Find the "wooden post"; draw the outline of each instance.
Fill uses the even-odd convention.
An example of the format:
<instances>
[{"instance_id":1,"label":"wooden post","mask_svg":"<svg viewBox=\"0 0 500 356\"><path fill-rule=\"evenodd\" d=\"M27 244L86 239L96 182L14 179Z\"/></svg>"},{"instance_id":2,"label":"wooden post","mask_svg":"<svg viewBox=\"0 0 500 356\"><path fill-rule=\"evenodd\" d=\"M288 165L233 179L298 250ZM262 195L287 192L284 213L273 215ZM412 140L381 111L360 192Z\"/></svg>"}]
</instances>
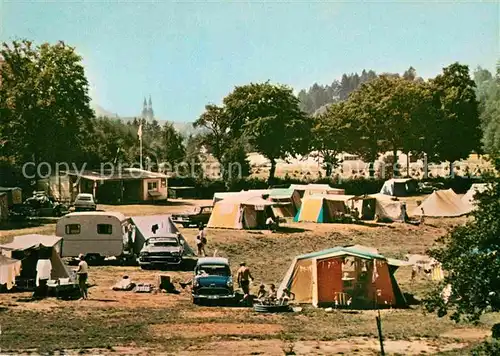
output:
<instances>
[{"instance_id":1,"label":"wooden post","mask_svg":"<svg viewBox=\"0 0 500 356\"><path fill-rule=\"evenodd\" d=\"M384 346L383 343L383 337L381 323L380 311L378 311L378 316L376 316L376 321L377 325L378 333L380 344L381 355L384 356L385 356Z\"/></svg>"}]
</instances>

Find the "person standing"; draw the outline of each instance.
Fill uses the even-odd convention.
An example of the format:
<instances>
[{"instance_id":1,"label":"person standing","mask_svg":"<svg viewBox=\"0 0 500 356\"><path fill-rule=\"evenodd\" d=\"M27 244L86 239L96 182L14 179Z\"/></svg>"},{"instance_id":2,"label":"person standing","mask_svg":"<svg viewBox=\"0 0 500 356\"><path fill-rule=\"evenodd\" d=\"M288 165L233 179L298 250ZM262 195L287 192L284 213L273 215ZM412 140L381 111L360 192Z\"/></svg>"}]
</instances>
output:
<instances>
[{"instance_id":1,"label":"person standing","mask_svg":"<svg viewBox=\"0 0 500 356\"><path fill-rule=\"evenodd\" d=\"M237 273L237 281L244 294L243 300L241 301L248 301L250 294L250 282L254 279L250 272L250 269L247 267L245 262L241 262L240 267Z\"/></svg>"},{"instance_id":2,"label":"person standing","mask_svg":"<svg viewBox=\"0 0 500 356\"><path fill-rule=\"evenodd\" d=\"M207 242L206 235L203 224L200 224L198 233L196 237L196 243L198 251L198 256L206 256L205 246Z\"/></svg>"},{"instance_id":3,"label":"person standing","mask_svg":"<svg viewBox=\"0 0 500 356\"><path fill-rule=\"evenodd\" d=\"M88 265L83 254L80 254L79 257L80 263L79 261L78 268L76 271L78 278L78 282L80 290L82 297L82 299L88 299L87 283L88 277Z\"/></svg>"}]
</instances>

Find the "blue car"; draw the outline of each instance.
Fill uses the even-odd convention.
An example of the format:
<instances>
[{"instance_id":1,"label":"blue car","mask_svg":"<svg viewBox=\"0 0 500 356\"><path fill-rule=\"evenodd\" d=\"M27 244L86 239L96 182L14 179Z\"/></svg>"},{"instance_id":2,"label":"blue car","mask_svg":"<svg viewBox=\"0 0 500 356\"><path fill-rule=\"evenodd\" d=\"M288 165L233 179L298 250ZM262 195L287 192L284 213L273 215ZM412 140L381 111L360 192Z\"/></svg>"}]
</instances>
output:
<instances>
[{"instance_id":1,"label":"blue car","mask_svg":"<svg viewBox=\"0 0 500 356\"><path fill-rule=\"evenodd\" d=\"M194 272L193 285L192 291L193 303L197 304L203 300L213 300L211 301L221 300L230 301L234 300L235 296L231 271L228 260L226 258L216 257L206 257L198 259Z\"/></svg>"}]
</instances>

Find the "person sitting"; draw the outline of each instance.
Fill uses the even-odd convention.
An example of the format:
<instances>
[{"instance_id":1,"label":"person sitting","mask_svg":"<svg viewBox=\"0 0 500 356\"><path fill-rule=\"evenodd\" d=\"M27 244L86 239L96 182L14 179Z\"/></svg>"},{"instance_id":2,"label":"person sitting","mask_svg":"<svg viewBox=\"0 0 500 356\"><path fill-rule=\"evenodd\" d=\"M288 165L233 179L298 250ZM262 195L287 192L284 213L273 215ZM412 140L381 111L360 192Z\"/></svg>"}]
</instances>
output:
<instances>
[{"instance_id":1,"label":"person sitting","mask_svg":"<svg viewBox=\"0 0 500 356\"><path fill-rule=\"evenodd\" d=\"M266 226L268 230L273 232L276 231L276 224L275 222L271 216L269 216L266 221Z\"/></svg>"},{"instance_id":2,"label":"person sitting","mask_svg":"<svg viewBox=\"0 0 500 356\"><path fill-rule=\"evenodd\" d=\"M272 284L271 283L270 288L268 295L268 298L271 303L275 303L277 299L277 292L276 288L274 284Z\"/></svg>"},{"instance_id":3,"label":"person sitting","mask_svg":"<svg viewBox=\"0 0 500 356\"><path fill-rule=\"evenodd\" d=\"M291 292L289 288L285 288L281 294L279 299L278 300L279 305L287 305L290 300L294 300L295 298L295 294Z\"/></svg>"},{"instance_id":4,"label":"person sitting","mask_svg":"<svg viewBox=\"0 0 500 356\"><path fill-rule=\"evenodd\" d=\"M263 304L266 302L267 292L264 284L261 284L259 288L259 290L257 296L256 301Z\"/></svg>"}]
</instances>

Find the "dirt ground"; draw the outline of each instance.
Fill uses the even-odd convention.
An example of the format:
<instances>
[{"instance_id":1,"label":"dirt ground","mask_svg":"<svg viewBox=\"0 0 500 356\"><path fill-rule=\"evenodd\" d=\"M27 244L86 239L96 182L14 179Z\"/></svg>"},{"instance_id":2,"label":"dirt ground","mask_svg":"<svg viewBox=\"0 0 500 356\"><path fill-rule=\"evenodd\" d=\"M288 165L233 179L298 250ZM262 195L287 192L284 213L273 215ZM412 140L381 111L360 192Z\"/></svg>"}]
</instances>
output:
<instances>
[{"instance_id":1,"label":"dirt ground","mask_svg":"<svg viewBox=\"0 0 500 356\"><path fill-rule=\"evenodd\" d=\"M85 354L110 354L145 355L155 353L185 355L192 354L215 355L327 355L338 354L369 355L376 354L380 348L375 320L376 311L327 311L307 306L300 312L275 315L263 315L243 307L195 306L191 303L189 288L183 290L177 283L191 278L190 271L144 271L136 267L112 266L90 266L90 299L86 301L63 301L52 298L34 302L24 302L31 295L26 293L0 294L0 351L27 352L31 350ZM451 227L465 222L464 218L452 219L427 219L424 227L401 224L367 224L363 225L290 223L285 225L282 231L274 234L258 231L208 230L208 253L230 258L234 273L240 261L246 261L255 277L252 287L254 291L262 283L278 285L291 262L296 255L344 244L360 244L374 247L387 257L402 258L408 253L422 254ZM418 303L407 309L394 309L381 311L385 350L387 354L429 354L461 349L490 336L490 326L500 318L492 314L480 325L456 324L448 319L425 314ZM126 274L135 283L157 283L159 274L168 274L178 289L178 294L118 292L110 288ZM127 215L165 214L184 211L208 201L173 201L170 205L99 206L105 210L122 212ZM420 299L433 284L424 276L418 276L416 281L410 282L411 268L404 267L395 272L402 291ZM0 231L0 240L7 240L13 236L28 233L52 234L55 230L54 223L42 226L23 229ZM194 245L196 229L180 229L189 243ZM423 197L408 199L409 211L413 207Z\"/></svg>"}]
</instances>

